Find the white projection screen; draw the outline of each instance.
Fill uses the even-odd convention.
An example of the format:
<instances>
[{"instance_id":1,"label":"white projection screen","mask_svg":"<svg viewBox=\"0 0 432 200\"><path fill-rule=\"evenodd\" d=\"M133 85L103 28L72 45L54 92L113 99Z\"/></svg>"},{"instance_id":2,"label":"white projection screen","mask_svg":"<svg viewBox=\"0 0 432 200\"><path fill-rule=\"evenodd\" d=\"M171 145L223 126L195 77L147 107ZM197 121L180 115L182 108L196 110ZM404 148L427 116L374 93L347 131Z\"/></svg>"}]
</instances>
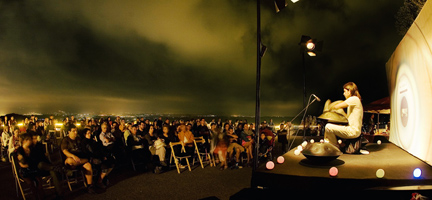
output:
<instances>
[{"instance_id":1,"label":"white projection screen","mask_svg":"<svg viewBox=\"0 0 432 200\"><path fill-rule=\"evenodd\" d=\"M416 19L408 31L399 44L386 64L386 69L391 101L390 137L390 141L431 165L432 163L432 63L432 1L427 1Z\"/></svg>"}]
</instances>

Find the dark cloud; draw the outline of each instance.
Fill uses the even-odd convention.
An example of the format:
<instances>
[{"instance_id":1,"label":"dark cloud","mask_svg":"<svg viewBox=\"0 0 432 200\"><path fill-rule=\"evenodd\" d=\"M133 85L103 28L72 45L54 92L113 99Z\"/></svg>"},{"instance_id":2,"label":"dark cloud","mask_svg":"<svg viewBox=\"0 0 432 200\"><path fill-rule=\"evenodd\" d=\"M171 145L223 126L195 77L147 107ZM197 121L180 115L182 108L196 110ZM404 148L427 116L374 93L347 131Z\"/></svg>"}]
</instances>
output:
<instances>
[{"instance_id":1,"label":"dark cloud","mask_svg":"<svg viewBox=\"0 0 432 200\"><path fill-rule=\"evenodd\" d=\"M0 6L0 91L2 95L0 102L0 113L17 112L52 112L58 110L73 112L108 112L219 114L253 115L255 103L256 42L256 1L204 1L200 0L172 1L59 1L1 1ZM262 114L293 116L302 109L303 75L302 59L298 44L302 34L309 35L325 42L323 50L316 58L305 57L307 94L315 93L323 99L337 100L343 98L341 88L345 82L353 81L358 84L365 103L388 95L384 65L401 39L394 27L394 15L403 2L390 0L368 2L343 0L323 1L311 1L303 0L295 4L289 3L287 9L275 14L272 1L263 1L261 10L263 41L269 48L262 61ZM312 112L318 113L323 104L312 105Z\"/></svg>"}]
</instances>

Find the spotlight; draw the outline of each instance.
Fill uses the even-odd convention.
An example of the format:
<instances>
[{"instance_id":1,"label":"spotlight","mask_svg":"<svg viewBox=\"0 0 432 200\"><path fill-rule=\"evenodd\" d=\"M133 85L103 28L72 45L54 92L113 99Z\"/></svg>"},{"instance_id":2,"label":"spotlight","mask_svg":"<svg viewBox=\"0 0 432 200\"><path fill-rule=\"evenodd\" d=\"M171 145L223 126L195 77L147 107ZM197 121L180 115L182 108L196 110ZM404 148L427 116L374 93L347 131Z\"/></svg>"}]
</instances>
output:
<instances>
[{"instance_id":1,"label":"spotlight","mask_svg":"<svg viewBox=\"0 0 432 200\"><path fill-rule=\"evenodd\" d=\"M311 50L315 49L315 45L312 41L311 39L310 42L309 40L306 44L306 48L309 50Z\"/></svg>"},{"instance_id":2,"label":"spotlight","mask_svg":"<svg viewBox=\"0 0 432 200\"><path fill-rule=\"evenodd\" d=\"M286 0L274 0L275 8L277 13L281 11L280 10L284 9L288 4ZM293 3L295 3L294 1Z\"/></svg>"},{"instance_id":3,"label":"spotlight","mask_svg":"<svg viewBox=\"0 0 432 200\"><path fill-rule=\"evenodd\" d=\"M269 161L266 163L266 167L269 171L270 170L274 169L274 163L271 161Z\"/></svg>"},{"instance_id":4,"label":"spotlight","mask_svg":"<svg viewBox=\"0 0 432 200\"><path fill-rule=\"evenodd\" d=\"M312 57L317 55L316 54L316 53L312 51L308 51L307 54Z\"/></svg>"},{"instance_id":5,"label":"spotlight","mask_svg":"<svg viewBox=\"0 0 432 200\"><path fill-rule=\"evenodd\" d=\"M413 171L413 174L415 178L419 178L421 175L421 169L417 168Z\"/></svg>"},{"instance_id":6,"label":"spotlight","mask_svg":"<svg viewBox=\"0 0 432 200\"><path fill-rule=\"evenodd\" d=\"M299 1L300 0L291 0L293 4L294 3L295 3Z\"/></svg>"}]
</instances>

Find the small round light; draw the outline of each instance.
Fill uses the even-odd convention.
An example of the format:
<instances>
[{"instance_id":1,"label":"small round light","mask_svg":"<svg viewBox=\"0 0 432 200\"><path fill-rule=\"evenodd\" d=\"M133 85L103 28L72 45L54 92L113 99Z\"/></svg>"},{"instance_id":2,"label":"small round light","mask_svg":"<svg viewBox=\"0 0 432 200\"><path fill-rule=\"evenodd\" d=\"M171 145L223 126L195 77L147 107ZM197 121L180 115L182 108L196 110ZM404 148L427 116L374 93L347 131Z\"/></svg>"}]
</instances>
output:
<instances>
[{"instance_id":1,"label":"small round light","mask_svg":"<svg viewBox=\"0 0 432 200\"><path fill-rule=\"evenodd\" d=\"M341 144L342 142L342 140L338 140L338 144Z\"/></svg>"},{"instance_id":2,"label":"small round light","mask_svg":"<svg viewBox=\"0 0 432 200\"><path fill-rule=\"evenodd\" d=\"M382 141L381 143L381 140L378 140L377 143L379 145L381 145Z\"/></svg>"},{"instance_id":3,"label":"small round light","mask_svg":"<svg viewBox=\"0 0 432 200\"><path fill-rule=\"evenodd\" d=\"M303 149L303 148L300 144L297 148L297 150L302 151Z\"/></svg>"},{"instance_id":4,"label":"small round light","mask_svg":"<svg viewBox=\"0 0 432 200\"><path fill-rule=\"evenodd\" d=\"M314 143L315 142L313 138L312 140L311 138L310 143Z\"/></svg>"},{"instance_id":5,"label":"small round light","mask_svg":"<svg viewBox=\"0 0 432 200\"><path fill-rule=\"evenodd\" d=\"M308 42L307 41L306 46L308 50L313 50L315 48L315 44L312 42Z\"/></svg>"},{"instance_id":6,"label":"small round light","mask_svg":"<svg viewBox=\"0 0 432 200\"><path fill-rule=\"evenodd\" d=\"M302 147L306 147L307 143L307 141L305 141L302 143Z\"/></svg>"},{"instance_id":7,"label":"small round light","mask_svg":"<svg viewBox=\"0 0 432 200\"><path fill-rule=\"evenodd\" d=\"M413 171L413 174L415 178L419 178L421 175L421 169L417 168Z\"/></svg>"},{"instance_id":8,"label":"small round light","mask_svg":"<svg viewBox=\"0 0 432 200\"><path fill-rule=\"evenodd\" d=\"M321 138L320 143L324 143L324 140L322 139Z\"/></svg>"},{"instance_id":9,"label":"small round light","mask_svg":"<svg viewBox=\"0 0 432 200\"><path fill-rule=\"evenodd\" d=\"M284 163L284 157L283 156L279 156L277 159L277 163L281 164Z\"/></svg>"},{"instance_id":10,"label":"small round light","mask_svg":"<svg viewBox=\"0 0 432 200\"><path fill-rule=\"evenodd\" d=\"M376 172L377 179L378 178L383 178L385 174L385 171L382 169L378 169Z\"/></svg>"},{"instance_id":11,"label":"small round light","mask_svg":"<svg viewBox=\"0 0 432 200\"><path fill-rule=\"evenodd\" d=\"M335 167L331 167L329 170L329 172L330 176L335 177L333 176L337 176L338 172L338 169Z\"/></svg>"},{"instance_id":12,"label":"small round light","mask_svg":"<svg viewBox=\"0 0 432 200\"><path fill-rule=\"evenodd\" d=\"M300 153L300 151L298 149L294 151L294 153L295 155L299 155Z\"/></svg>"},{"instance_id":13,"label":"small round light","mask_svg":"<svg viewBox=\"0 0 432 200\"><path fill-rule=\"evenodd\" d=\"M266 167L269 171L270 170L274 169L274 163L271 161L269 161L266 163Z\"/></svg>"}]
</instances>

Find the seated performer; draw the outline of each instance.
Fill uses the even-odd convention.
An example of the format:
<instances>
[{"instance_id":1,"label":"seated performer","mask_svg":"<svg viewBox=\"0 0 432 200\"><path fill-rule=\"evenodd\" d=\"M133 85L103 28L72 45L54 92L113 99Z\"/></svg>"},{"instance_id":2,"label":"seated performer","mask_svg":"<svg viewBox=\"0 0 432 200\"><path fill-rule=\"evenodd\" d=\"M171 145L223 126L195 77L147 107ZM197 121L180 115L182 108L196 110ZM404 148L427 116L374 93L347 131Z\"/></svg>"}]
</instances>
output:
<instances>
[{"instance_id":1,"label":"seated performer","mask_svg":"<svg viewBox=\"0 0 432 200\"><path fill-rule=\"evenodd\" d=\"M338 147L337 139L336 137L347 139L351 139L358 138L361 133L363 113L363 109L361 101L361 97L358 90L356 84L352 82L349 82L344 85L343 89L344 91L343 95L345 96L346 100L331 107L330 110L335 110L343 108L347 108L347 112L348 124L347 126L328 123L325 127L325 133L324 138L332 144Z\"/></svg>"}]
</instances>

